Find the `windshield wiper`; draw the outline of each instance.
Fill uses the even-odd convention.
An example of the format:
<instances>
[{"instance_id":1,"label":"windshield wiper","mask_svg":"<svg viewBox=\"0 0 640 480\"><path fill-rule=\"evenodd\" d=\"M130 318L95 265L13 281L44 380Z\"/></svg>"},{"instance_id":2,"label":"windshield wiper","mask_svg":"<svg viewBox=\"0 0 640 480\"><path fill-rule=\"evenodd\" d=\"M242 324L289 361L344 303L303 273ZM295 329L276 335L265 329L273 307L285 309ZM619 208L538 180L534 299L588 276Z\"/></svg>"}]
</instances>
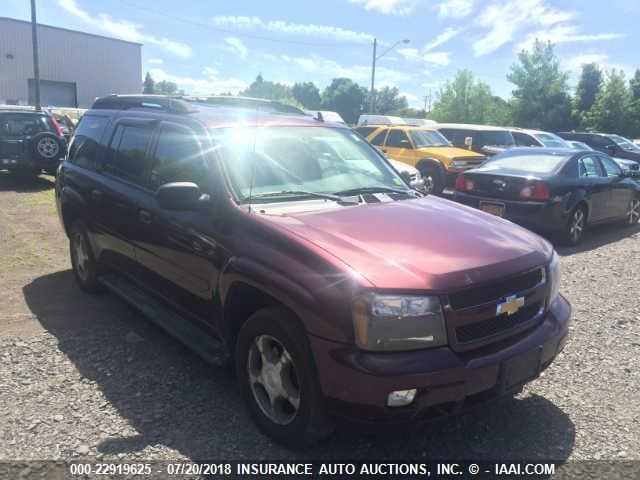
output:
<instances>
[{"instance_id":1,"label":"windshield wiper","mask_svg":"<svg viewBox=\"0 0 640 480\"><path fill-rule=\"evenodd\" d=\"M343 196L357 195L361 194L372 193L394 193L408 195L412 194L412 190L399 189L390 187L380 186L374 186L370 187L364 187L356 188L335 192L334 195Z\"/></svg>"},{"instance_id":2,"label":"windshield wiper","mask_svg":"<svg viewBox=\"0 0 640 480\"><path fill-rule=\"evenodd\" d=\"M359 202L353 201L349 201L342 198L339 195L326 193L314 192L302 190L280 190L282 191L277 191L258 193L251 196L251 198L247 197L243 199L246 201L262 198L269 198L283 196L301 196L319 198L334 201L340 203L356 204Z\"/></svg>"}]
</instances>

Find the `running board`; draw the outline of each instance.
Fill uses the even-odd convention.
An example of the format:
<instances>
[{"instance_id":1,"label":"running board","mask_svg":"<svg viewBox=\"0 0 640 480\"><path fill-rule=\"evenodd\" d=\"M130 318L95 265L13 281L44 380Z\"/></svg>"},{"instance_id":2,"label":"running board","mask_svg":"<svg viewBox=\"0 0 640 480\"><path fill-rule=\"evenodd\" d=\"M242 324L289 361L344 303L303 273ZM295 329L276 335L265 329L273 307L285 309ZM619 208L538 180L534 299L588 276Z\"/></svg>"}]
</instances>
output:
<instances>
[{"instance_id":1,"label":"running board","mask_svg":"<svg viewBox=\"0 0 640 480\"><path fill-rule=\"evenodd\" d=\"M224 365L229 359L228 350L222 341L211 334L180 315L163 302L152 296L132 282L125 278L116 274L108 273L98 277L98 281L106 288L117 295L171 335L182 342L209 363L218 366Z\"/></svg>"}]
</instances>

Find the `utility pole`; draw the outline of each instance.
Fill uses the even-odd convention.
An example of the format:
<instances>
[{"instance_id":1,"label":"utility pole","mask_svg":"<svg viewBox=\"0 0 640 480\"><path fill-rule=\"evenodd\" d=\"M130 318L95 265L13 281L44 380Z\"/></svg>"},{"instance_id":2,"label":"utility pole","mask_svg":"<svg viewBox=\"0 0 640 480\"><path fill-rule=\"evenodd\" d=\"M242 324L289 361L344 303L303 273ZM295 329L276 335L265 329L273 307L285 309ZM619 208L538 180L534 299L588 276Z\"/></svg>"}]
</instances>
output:
<instances>
[{"instance_id":1,"label":"utility pole","mask_svg":"<svg viewBox=\"0 0 640 480\"><path fill-rule=\"evenodd\" d=\"M40 81L39 67L38 48L37 28L36 11L36 7L35 0L31 0L31 12L32 34L33 61L34 79L34 85L35 107L36 111L41 111Z\"/></svg>"},{"instance_id":2,"label":"utility pole","mask_svg":"<svg viewBox=\"0 0 640 480\"><path fill-rule=\"evenodd\" d=\"M374 89L375 79L376 57L377 49L377 40L375 37L373 40L373 45L372 68L371 78L370 99L370 105L369 109L371 114L376 113L374 112L375 106L375 93Z\"/></svg>"}]
</instances>

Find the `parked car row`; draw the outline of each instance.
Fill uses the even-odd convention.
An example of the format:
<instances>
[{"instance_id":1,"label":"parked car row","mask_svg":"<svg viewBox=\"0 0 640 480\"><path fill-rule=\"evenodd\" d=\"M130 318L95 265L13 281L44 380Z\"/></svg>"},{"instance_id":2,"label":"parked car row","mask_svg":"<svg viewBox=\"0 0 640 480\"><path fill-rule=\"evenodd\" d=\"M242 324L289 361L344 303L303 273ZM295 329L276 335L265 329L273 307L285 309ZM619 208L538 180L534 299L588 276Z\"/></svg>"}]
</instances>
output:
<instances>
[{"instance_id":1,"label":"parked car row","mask_svg":"<svg viewBox=\"0 0 640 480\"><path fill-rule=\"evenodd\" d=\"M517 392L549 366L567 342L571 308L559 292L559 260L550 242L511 222L433 195L414 191L380 151L346 126L299 114L264 111L247 116L243 108L137 95L99 98L80 121L56 180L56 202L61 224L68 236L75 280L88 293L104 287L133 305L212 363L232 358L244 402L259 428L278 441L299 445L320 439L331 431L334 417L346 417L367 422L409 421L450 412ZM439 132L385 127L383 147L426 151L443 165L480 157L469 150L450 147ZM393 143L392 135L404 138L409 144Z\"/></svg>"}]
</instances>

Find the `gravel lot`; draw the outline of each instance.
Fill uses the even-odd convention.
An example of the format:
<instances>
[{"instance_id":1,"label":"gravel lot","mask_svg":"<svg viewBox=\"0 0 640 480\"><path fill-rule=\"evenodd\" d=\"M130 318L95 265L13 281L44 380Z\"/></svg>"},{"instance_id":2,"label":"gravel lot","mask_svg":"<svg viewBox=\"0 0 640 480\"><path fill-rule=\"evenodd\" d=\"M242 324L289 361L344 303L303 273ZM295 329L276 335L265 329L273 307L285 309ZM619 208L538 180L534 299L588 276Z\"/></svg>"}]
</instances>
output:
<instances>
[{"instance_id":1,"label":"gravel lot","mask_svg":"<svg viewBox=\"0 0 640 480\"><path fill-rule=\"evenodd\" d=\"M257 432L240 403L239 394L229 370L212 368L111 295L89 296L79 291L72 281L66 240L54 212L51 177L24 183L0 172L0 283L4 290L0 303L0 460L26 459L257 459L397 459L409 457L431 459L640 459L640 265L640 228L604 227L590 232L581 248L560 250L563 272L562 291L574 307L572 336L565 350L540 379L529 385L521 395L470 414L421 426L365 432L342 425L329 441L304 451L284 449Z\"/></svg>"}]
</instances>

